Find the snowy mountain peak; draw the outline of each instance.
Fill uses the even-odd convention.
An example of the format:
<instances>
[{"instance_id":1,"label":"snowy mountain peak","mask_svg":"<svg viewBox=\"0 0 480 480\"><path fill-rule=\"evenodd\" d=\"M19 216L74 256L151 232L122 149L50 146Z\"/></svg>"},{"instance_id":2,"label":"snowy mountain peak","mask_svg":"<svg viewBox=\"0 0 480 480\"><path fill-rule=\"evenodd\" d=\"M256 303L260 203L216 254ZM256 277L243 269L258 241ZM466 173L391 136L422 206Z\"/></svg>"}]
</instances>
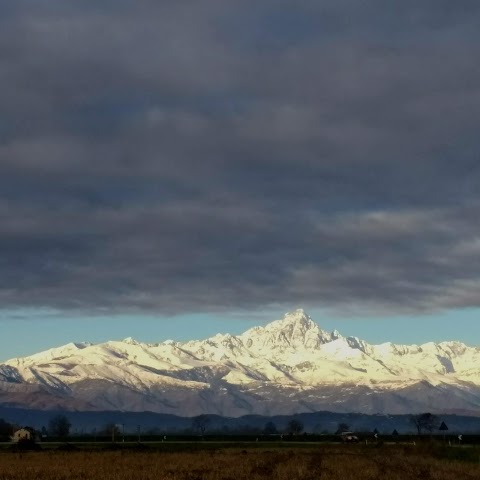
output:
<instances>
[{"instance_id":1,"label":"snowy mountain peak","mask_svg":"<svg viewBox=\"0 0 480 480\"><path fill-rule=\"evenodd\" d=\"M302 331L306 331L312 329L318 329L318 326L311 318L303 309L299 309L292 312L286 313L282 319L276 322L272 322L268 327L278 328L279 327L284 330L287 329L297 329Z\"/></svg>"},{"instance_id":2,"label":"snowy mountain peak","mask_svg":"<svg viewBox=\"0 0 480 480\"><path fill-rule=\"evenodd\" d=\"M271 322L264 327L256 327L251 329L244 333L241 337L247 348L264 349L283 349L287 348L296 349L303 349L301 348L313 349L317 348L322 344L332 341L332 336L320 328L302 308L289 313L286 313L282 319Z\"/></svg>"},{"instance_id":3,"label":"snowy mountain peak","mask_svg":"<svg viewBox=\"0 0 480 480\"><path fill-rule=\"evenodd\" d=\"M342 338L344 338L343 337L337 329L336 329L332 331L330 335L333 342L334 339L335 340Z\"/></svg>"},{"instance_id":4,"label":"snowy mountain peak","mask_svg":"<svg viewBox=\"0 0 480 480\"><path fill-rule=\"evenodd\" d=\"M123 338L122 343L123 343L131 345L139 345L139 342L132 338L133 337L128 337L124 339Z\"/></svg>"},{"instance_id":5,"label":"snowy mountain peak","mask_svg":"<svg viewBox=\"0 0 480 480\"><path fill-rule=\"evenodd\" d=\"M311 318L302 307L291 312L286 312L284 315L284 320L296 321L300 321L311 320Z\"/></svg>"},{"instance_id":6,"label":"snowy mountain peak","mask_svg":"<svg viewBox=\"0 0 480 480\"><path fill-rule=\"evenodd\" d=\"M274 330L279 329L292 328L290 327L296 328L309 329L317 327L316 323L312 320L310 316L302 309L298 309L292 312L287 312L282 319L274 321L268 324L264 329Z\"/></svg>"},{"instance_id":7,"label":"snowy mountain peak","mask_svg":"<svg viewBox=\"0 0 480 480\"><path fill-rule=\"evenodd\" d=\"M302 308L291 313L286 313L283 319L278 322L279 323L274 322L269 325L272 327L280 327L281 330L294 334L294 332L298 335L304 335L310 330L314 330L317 332L319 331L319 327L303 310Z\"/></svg>"}]
</instances>

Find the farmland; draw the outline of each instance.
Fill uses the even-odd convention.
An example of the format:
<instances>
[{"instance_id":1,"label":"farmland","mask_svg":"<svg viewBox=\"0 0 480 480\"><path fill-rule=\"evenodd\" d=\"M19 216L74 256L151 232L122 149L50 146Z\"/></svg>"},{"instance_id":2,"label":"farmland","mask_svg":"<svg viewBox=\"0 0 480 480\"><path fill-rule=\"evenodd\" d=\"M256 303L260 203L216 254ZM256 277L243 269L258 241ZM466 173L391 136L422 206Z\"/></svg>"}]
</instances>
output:
<instances>
[{"instance_id":1,"label":"farmland","mask_svg":"<svg viewBox=\"0 0 480 480\"><path fill-rule=\"evenodd\" d=\"M220 444L199 445L179 444L160 445L114 446L93 449L71 445L69 450L63 446L35 451L24 452L8 450L0 451L0 480L21 480L42 479L49 480L72 479L105 479L226 480L272 479L276 480L355 479L389 479L393 480L418 479L471 479L480 477L479 450L475 447L448 447L439 443L427 442L419 445L342 445L338 444L310 445L259 445L239 444L225 448Z\"/></svg>"}]
</instances>

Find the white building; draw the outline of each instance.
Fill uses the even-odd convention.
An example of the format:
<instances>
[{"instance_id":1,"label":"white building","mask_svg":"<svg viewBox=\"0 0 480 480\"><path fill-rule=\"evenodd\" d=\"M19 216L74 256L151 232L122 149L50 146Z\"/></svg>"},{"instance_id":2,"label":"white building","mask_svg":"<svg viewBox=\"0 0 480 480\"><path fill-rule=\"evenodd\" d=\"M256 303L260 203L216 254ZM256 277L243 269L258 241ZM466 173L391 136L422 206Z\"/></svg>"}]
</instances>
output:
<instances>
[{"instance_id":1,"label":"white building","mask_svg":"<svg viewBox=\"0 0 480 480\"><path fill-rule=\"evenodd\" d=\"M14 432L13 436L11 437L12 441L12 442L17 443L22 440L35 440L35 434L33 430L33 429L26 428L22 428Z\"/></svg>"}]
</instances>

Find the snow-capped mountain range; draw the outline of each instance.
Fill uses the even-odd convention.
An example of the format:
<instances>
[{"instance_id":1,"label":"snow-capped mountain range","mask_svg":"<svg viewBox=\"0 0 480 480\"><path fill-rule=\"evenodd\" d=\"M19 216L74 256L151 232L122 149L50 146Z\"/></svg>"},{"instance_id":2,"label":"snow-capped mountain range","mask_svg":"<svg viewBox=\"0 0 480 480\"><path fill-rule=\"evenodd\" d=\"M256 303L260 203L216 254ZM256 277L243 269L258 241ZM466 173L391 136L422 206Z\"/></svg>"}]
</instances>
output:
<instances>
[{"instance_id":1,"label":"snow-capped mountain range","mask_svg":"<svg viewBox=\"0 0 480 480\"><path fill-rule=\"evenodd\" d=\"M477 414L480 410L480 348L473 348L458 342L428 343L418 346L397 345L390 343L371 345L355 337L343 337L338 331L328 332L323 330L302 310L297 310L263 327L254 327L239 335L219 334L207 339L184 342L167 341L153 344L140 343L130 338L98 344L72 343L27 357L12 359L0 365L0 405L42 409L145 411L191 416L203 413L214 413L226 416L288 414L323 410L342 412L385 413L410 413L423 411Z\"/></svg>"}]
</instances>

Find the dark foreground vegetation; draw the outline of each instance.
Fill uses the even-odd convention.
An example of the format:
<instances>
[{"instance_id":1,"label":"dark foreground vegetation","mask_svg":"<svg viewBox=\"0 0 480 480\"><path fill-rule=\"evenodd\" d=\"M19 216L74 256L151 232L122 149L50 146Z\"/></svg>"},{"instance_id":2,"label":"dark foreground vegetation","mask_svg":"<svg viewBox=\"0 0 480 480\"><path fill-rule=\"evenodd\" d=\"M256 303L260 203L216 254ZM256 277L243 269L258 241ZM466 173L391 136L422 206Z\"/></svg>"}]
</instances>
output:
<instances>
[{"instance_id":1,"label":"dark foreground vegetation","mask_svg":"<svg viewBox=\"0 0 480 480\"><path fill-rule=\"evenodd\" d=\"M186 444L126 445L116 444L95 449L67 444L39 451L23 451L3 450L0 454L0 479L4 480L115 479L216 480L249 480L254 479L293 480L388 479L394 480L423 479L480 479L479 450L475 447L452 447L436 442L429 441L415 445L398 444L354 445L324 444L307 446L283 444L246 444L224 449L220 444L208 443L203 446Z\"/></svg>"}]
</instances>

